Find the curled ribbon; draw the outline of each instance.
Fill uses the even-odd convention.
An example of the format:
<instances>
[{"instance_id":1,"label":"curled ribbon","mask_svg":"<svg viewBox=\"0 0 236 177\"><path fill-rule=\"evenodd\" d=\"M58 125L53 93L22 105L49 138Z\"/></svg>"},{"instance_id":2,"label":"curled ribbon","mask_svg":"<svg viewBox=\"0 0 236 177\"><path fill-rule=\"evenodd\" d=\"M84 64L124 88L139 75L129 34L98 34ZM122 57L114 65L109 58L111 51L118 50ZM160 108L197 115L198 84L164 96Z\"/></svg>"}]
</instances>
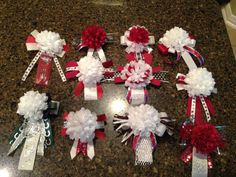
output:
<instances>
[{"instance_id":1,"label":"curled ribbon","mask_svg":"<svg viewBox=\"0 0 236 177\"><path fill-rule=\"evenodd\" d=\"M39 51L29 65L22 77L22 81L25 81L29 74L32 69L39 59L39 58L44 56L48 57L46 63L50 62L52 58L53 58L61 78L64 83L66 80L66 78L61 67L57 58L57 56L59 57L63 57L66 52L68 52L68 45L66 45L66 43L64 39L60 39L60 38L59 34L53 32L43 31L39 33L36 29L27 37L26 43L26 47L28 51ZM40 35L40 39L38 39L39 37Z\"/></svg>"},{"instance_id":2,"label":"curled ribbon","mask_svg":"<svg viewBox=\"0 0 236 177\"><path fill-rule=\"evenodd\" d=\"M135 151L135 165L145 165L152 164L153 160L152 153L156 148L157 144L156 139L156 135L162 137L165 131L167 131L169 135L173 135L173 127L169 124L174 121L169 118L165 112L158 113L154 108L148 105L141 105L136 107L131 107L129 111L126 116L122 116L116 115L114 117L113 123L116 131L120 133L123 137L121 143L125 143L129 142L132 143L133 150ZM145 120L146 123L142 122ZM131 127L132 124L132 129Z\"/></svg>"},{"instance_id":3,"label":"curled ribbon","mask_svg":"<svg viewBox=\"0 0 236 177\"><path fill-rule=\"evenodd\" d=\"M197 68L197 67L191 56L192 55L196 57L198 61L200 66L202 66L203 65L205 60L203 56L198 52L194 49L196 42L196 41L192 35L191 35L181 28L177 27L175 27L165 33L163 37L159 40L158 45L158 49L162 55L168 55L168 53L172 53L175 54L176 52L177 57L176 62L180 60L181 58L182 57L190 70ZM167 63L171 63L173 62L167 61Z\"/></svg>"},{"instance_id":4,"label":"curled ribbon","mask_svg":"<svg viewBox=\"0 0 236 177\"><path fill-rule=\"evenodd\" d=\"M22 125L16 129L10 138L9 143L11 147L8 153L8 155L12 154L24 141L24 146L20 158L18 168L20 170L33 170L34 163L36 155L44 156L44 147L50 146L53 142L53 135L50 120L50 116L57 115L59 110L60 103L52 100L48 97L42 94L42 98L39 93L31 91L25 94L21 99L21 101L18 106L19 107L17 113L24 115L24 121ZM36 99L36 101L41 102L41 107L43 104L46 109L37 111L39 108L36 103L31 107L33 108L28 107L31 103L32 99ZM37 99L40 97L43 99L43 97L47 99L47 102L44 103ZM24 101L29 101L30 103L29 105ZM31 113L30 110L34 110Z\"/></svg>"},{"instance_id":5,"label":"curled ribbon","mask_svg":"<svg viewBox=\"0 0 236 177\"><path fill-rule=\"evenodd\" d=\"M93 159L95 155L94 148L94 144L93 142L94 136L99 139L104 139L105 137L104 129L106 118L105 114L99 115L91 118L91 114L93 116L91 112L82 108L78 113L78 114L76 113L70 112L69 114L65 111L63 118L64 122L64 126L61 131L61 135L64 137L67 135L69 135L71 139L75 139L71 149L70 154L72 160L75 156L81 152L84 156L88 156L91 159ZM87 117L80 117L78 116L82 114ZM85 124L88 123L90 127L84 128L87 126L89 126ZM93 129L88 131L91 127L91 125ZM86 134L86 138L83 137L84 134ZM76 125L75 129L72 127ZM94 126L92 125L94 122ZM75 116L72 115L74 114ZM76 114L78 115L77 117Z\"/></svg>"}]
</instances>

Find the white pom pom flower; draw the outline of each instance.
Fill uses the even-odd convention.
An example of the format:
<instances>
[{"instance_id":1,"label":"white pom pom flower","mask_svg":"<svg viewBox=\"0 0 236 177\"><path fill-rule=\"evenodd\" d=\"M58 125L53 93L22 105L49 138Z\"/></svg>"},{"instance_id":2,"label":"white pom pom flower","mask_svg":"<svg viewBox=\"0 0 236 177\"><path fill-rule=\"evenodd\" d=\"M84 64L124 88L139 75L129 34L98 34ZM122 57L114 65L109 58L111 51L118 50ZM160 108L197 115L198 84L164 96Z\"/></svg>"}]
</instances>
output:
<instances>
[{"instance_id":1,"label":"white pom pom flower","mask_svg":"<svg viewBox=\"0 0 236 177\"><path fill-rule=\"evenodd\" d=\"M20 102L18 105L17 113L24 116L24 118L31 122L35 122L43 118L43 111L45 111L48 107L48 106L47 102L48 98L45 93L40 94L38 91L28 91L20 98Z\"/></svg>"},{"instance_id":2,"label":"white pom pom flower","mask_svg":"<svg viewBox=\"0 0 236 177\"><path fill-rule=\"evenodd\" d=\"M190 38L188 32L184 30L183 29L178 27L175 27L170 30L167 30L163 37L161 38L160 38L159 42L164 45L168 48L169 48L169 51L180 52L184 51L184 46L189 46L194 47L195 43L195 40Z\"/></svg>"},{"instance_id":3,"label":"white pom pom flower","mask_svg":"<svg viewBox=\"0 0 236 177\"><path fill-rule=\"evenodd\" d=\"M121 72L121 77L123 80L127 80L125 82L125 86L135 89L136 88L142 88L147 86L153 78L152 71L152 67L148 64L143 61L144 60L140 60L138 61L132 61L126 65L122 71Z\"/></svg>"},{"instance_id":4,"label":"white pom pom flower","mask_svg":"<svg viewBox=\"0 0 236 177\"><path fill-rule=\"evenodd\" d=\"M134 135L139 135L142 137L149 137L151 132L154 133L155 133L156 128L158 127L160 123L160 119L158 111L152 106L145 104L144 106L142 103L142 105L134 107L129 107L128 112L128 125L132 130L134 133Z\"/></svg>"},{"instance_id":5,"label":"white pom pom flower","mask_svg":"<svg viewBox=\"0 0 236 177\"><path fill-rule=\"evenodd\" d=\"M94 139L95 135L95 130L97 126L97 118L96 114L87 109L83 108L81 108L81 110L74 112L70 112L67 117L67 121L65 125L66 130L66 134L69 135L70 139L79 140L83 143L85 143Z\"/></svg>"},{"instance_id":6,"label":"white pom pom flower","mask_svg":"<svg viewBox=\"0 0 236 177\"><path fill-rule=\"evenodd\" d=\"M185 88L190 96L198 96L202 95L204 96L208 96L213 92L215 84L215 81L213 77L212 78L212 73L206 70L208 69L204 68L198 68L190 71L186 76L185 80L184 80L187 85L186 84Z\"/></svg>"},{"instance_id":7,"label":"white pom pom flower","mask_svg":"<svg viewBox=\"0 0 236 177\"><path fill-rule=\"evenodd\" d=\"M45 52L50 55L58 54L62 53L63 49L63 46L65 42L63 39L61 39L59 34L57 33L45 30L41 32L36 35L36 40L39 50Z\"/></svg>"},{"instance_id":8,"label":"white pom pom flower","mask_svg":"<svg viewBox=\"0 0 236 177\"><path fill-rule=\"evenodd\" d=\"M79 81L81 81L87 86L93 86L101 81L101 79L105 76L103 75L105 71L105 70L103 66L101 61L98 60L93 57L90 57L86 56L82 58L81 58L79 62L78 63L79 74L77 76Z\"/></svg>"}]
</instances>

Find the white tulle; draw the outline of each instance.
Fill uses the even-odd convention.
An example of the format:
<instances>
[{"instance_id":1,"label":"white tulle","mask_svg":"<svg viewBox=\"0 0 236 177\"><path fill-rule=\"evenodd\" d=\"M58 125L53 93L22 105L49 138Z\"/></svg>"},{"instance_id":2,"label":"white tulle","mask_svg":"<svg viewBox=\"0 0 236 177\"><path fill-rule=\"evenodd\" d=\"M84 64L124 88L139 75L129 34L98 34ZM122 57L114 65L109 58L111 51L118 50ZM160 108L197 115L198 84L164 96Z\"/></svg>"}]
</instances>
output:
<instances>
[{"instance_id":1,"label":"white tulle","mask_svg":"<svg viewBox=\"0 0 236 177\"><path fill-rule=\"evenodd\" d=\"M144 106L142 103L142 105L134 107L129 107L128 112L128 125L132 130L134 133L134 135L139 135L142 137L148 137L150 136L150 132L155 133L156 128L158 127L160 123L160 119L158 111L152 106L145 104Z\"/></svg>"},{"instance_id":2,"label":"white tulle","mask_svg":"<svg viewBox=\"0 0 236 177\"><path fill-rule=\"evenodd\" d=\"M186 76L185 80L184 80L187 84L185 87L185 88L190 96L201 96L199 95L209 96L213 92L215 84L215 81L213 77L212 78L212 73L206 70L208 69L204 68L196 68L198 69L191 70Z\"/></svg>"},{"instance_id":3,"label":"white tulle","mask_svg":"<svg viewBox=\"0 0 236 177\"><path fill-rule=\"evenodd\" d=\"M81 110L75 112L71 112L68 114L67 121L65 125L65 128L67 128L66 134L69 135L70 139L75 140L79 140L84 143L92 140L95 136L95 131L97 124L97 118L96 114L87 109L83 108L81 108Z\"/></svg>"},{"instance_id":4,"label":"white tulle","mask_svg":"<svg viewBox=\"0 0 236 177\"><path fill-rule=\"evenodd\" d=\"M48 98L45 93L40 94L38 91L27 91L20 99L20 103L19 101L18 106L17 113L24 116L24 118L28 120L29 121L34 122L39 120L42 119L43 115L43 111L47 109L48 107L48 106L47 102Z\"/></svg>"},{"instance_id":5,"label":"white tulle","mask_svg":"<svg viewBox=\"0 0 236 177\"><path fill-rule=\"evenodd\" d=\"M133 28L142 27L140 28L145 28L146 31L147 29L143 26L133 26L129 28L130 29L126 31L124 35L127 47L126 51L129 53L133 52L140 53L147 49L148 43L136 43L128 40L130 34L130 30Z\"/></svg>"},{"instance_id":6,"label":"white tulle","mask_svg":"<svg viewBox=\"0 0 236 177\"><path fill-rule=\"evenodd\" d=\"M59 34L57 33L45 30L41 32L36 35L36 40L39 50L45 52L50 55L57 54L63 53L62 52L63 50L64 40L61 39Z\"/></svg>"},{"instance_id":7,"label":"white tulle","mask_svg":"<svg viewBox=\"0 0 236 177\"><path fill-rule=\"evenodd\" d=\"M77 76L79 80L80 81L84 81L82 82L88 86L93 86L101 81L101 79L105 76L103 75L105 71L105 70L101 62L93 57L90 57L86 56L82 58L81 58L79 62L78 63L78 67L80 72Z\"/></svg>"},{"instance_id":8,"label":"white tulle","mask_svg":"<svg viewBox=\"0 0 236 177\"><path fill-rule=\"evenodd\" d=\"M175 27L171 29L166 31L166 32L162 38L160 38L159 42L166 46L169 50L173 51L180 52L184 51L184 46L188 46L192 44L193 43L193 39L190 38L188 32L179 27Z\"/></svg>"},{"instance_id":9,"label":"white tulle","mask_svg":"<svg viewBox=\"0 0 236 177\"><path fill-rule=\"evenodd\" d=\"M135 89L136 88L143 88L147 86L153 78L152 71L152 67L148 64L143 61L144 60L140 60L138 61L132 61L125 66L121 73L121 77L123 80L127 80L125 82L125 86ZM145 77L145 73L148 69L150 72L147 78L143 78ZM128 69L129 67L132 67L135 68L130 71Z\"/></svg>"}]
</instances>

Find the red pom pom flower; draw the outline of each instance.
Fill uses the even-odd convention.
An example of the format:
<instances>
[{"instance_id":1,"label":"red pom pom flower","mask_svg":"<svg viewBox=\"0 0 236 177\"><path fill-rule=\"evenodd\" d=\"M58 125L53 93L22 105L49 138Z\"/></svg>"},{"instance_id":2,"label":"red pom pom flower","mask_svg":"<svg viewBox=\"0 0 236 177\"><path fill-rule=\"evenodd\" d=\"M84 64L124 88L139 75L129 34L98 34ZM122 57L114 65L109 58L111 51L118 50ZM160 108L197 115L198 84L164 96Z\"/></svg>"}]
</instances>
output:
<instances>
[{"instance_id":1,"label":"red pom pom flower","mask_svg":"<svg viewBox=\"0 0 236 177\"><path fill-rule=\"evenodd\" d=\"M217 147L223 147L223 142L219 133L215 127L216 126L214 126L210 124L201 124L203 125L196 126L193 128L192 133L191 143L195 148L196 146L197 151L201 153L206 154L213 152Z\"/></svg>"},{"instance_id":2,"label":"red pom pom flower","mask_svg":"<svg viewBox=\"0 0 236 177\"><path fill-rule=\"evenodd\" d=\"M181 130L180 133L180 138L183 140L187 141L187 144L192 146L196 147L197 151L203 154L207 154L213 152L218 147L223 147L223 142L221 137L215 126L212 125L207 123L204 123L204 124L193 126L193 124L184 125Z\"/></svg>"},{"instance_id":3,"label":"red pom pom flower","mask_svg":"<svg viewBox=\"0 0 236 177\"><path fill-rule=\"evenodd\" d=\"M89 26L82 31L82 37L81 35L82 42L82 46L85 46L89 48L97 49L101 47L104 43L107 35L103 28L97 25L92 25L90 26Z\"/></svg>"},{"instance_id":4,"label":"red pom pom flower","mask_svg":"<svg viewBox=\"0 0 236 177\"><path fill-rule=\"evenodd\" d=\"M136 26L134 26L130 28L128 32L129 33L127 37L128 40L132 42L138 43L139 45L139 43L146 44L149 42L149 34L146 28L144 27Z\"/></svg>"},{"instance_id":5,"label":"red pom pom flower","mask_svg":"<svg viewBox=\"0 0 236 177\"><path fill-rule=\"evenodd\" d=\"M142 53L144 51L148 51L148 47L147 47L149 43L149 33L147 29L145 27L141 26L132 26L125 32L124 37L125 42L128 47L127 46L126 52L129 53Z\"/></svg>"}]
</instances>

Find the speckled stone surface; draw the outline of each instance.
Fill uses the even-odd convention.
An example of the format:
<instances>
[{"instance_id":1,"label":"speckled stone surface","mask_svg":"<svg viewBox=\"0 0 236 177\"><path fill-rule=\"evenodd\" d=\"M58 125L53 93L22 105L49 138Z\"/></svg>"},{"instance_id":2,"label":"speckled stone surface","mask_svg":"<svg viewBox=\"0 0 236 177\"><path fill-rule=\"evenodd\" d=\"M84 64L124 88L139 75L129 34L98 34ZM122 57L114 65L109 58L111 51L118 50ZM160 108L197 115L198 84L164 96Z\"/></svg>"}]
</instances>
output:
<instances>
[{"instance_id":1,"label":"speckled stone surface","mask_svg":"<svg viewBox=\"0 0 236 177\"><path fill-rule=\"evenodd\" d=\"M77 81L70 81L62 83L54 64L53 65L49 87L44 88L34 85L36 66L23 84L20 79L36 52L27 52L25 45L26 36L35 29L40 31L45 29L57 32L70 43L80 33L82 29L88 25L96 23L102 26L108 32L115 33L117 39L132 25L138 24L146 26L158 41L165 31L175 26L179 26L192 33L197 39L196 49L206 57L206 67L212 72L217 84L218 94L212 95L211 99L217 111L217 115L211 122L217 125L227 125L226 133L227 139L226 147L221 156L214 155L214 168L208 172L210 177L236 176L236 143L235 88L236 68L235 61L219 6L214 0L151 0L146 1L142 0L122 1L123 6L107 5L98 5L92 1L82 1L74 0L66 1L60 0L54 1L24 0L14 1L6 0L0 2L0 39L1 43L0 60L0 86L1 90L0 99L0 169L5 168L9 171L11 177L44 177L101 176L105 177L112 176L124 176L143 177L147 176L174 177L186 177L191 175L191 165L187 166L179 159L181 149L178 144L178 128L173 137L166 135L158 139L158 145L154 155L154 163L147 167L134 166L134 154L131 147L120 144L121 138L117 138L112 125L113 116L119 109L122 114L128 106L125 99L126 90L123 85L103 84L105 95L101 101L84 101L83 97L76 98L71 93ZM14 155L9 157L6 155L10 147L8 140L10 134L22 121L16 113L19 98L27 91L32 89L42 92L50 92L53 99L61 101L63 111L74 111L79 109L83 106L97 113L106 113L109 119L106 129L107 136L105 141L96 141L95 149L96 157L91 161L79 154L74 160L70 160L69 152L73 141L60 136L60 129L63 125L62 116L57 117L52 123L55 134L55 144L46 150L44 157L37 156L33 172L17 171L18 162L22 147L18 149ZM175 77L178 72L187 73L187 68L182 60L174 67L164 65L162 58L154 45L154 64L160 64L165 70L169 71L169 84L165 83L160 89L151 88L149 91L150 97L149 103L160 111L165 111L179 122L185 120L185 112L187 97L186 91L177 92L175 86ZM118 42L104 46L104 50L108 58L113 60L115 66L125 64L124 53L124 48ZM59 61L62 65L67 61L76 59L86 54L84 51L79 53L72 47L70 52ZM117 103L123 103L123 109L116 108Z\"/></svg>"}]
</instances>

